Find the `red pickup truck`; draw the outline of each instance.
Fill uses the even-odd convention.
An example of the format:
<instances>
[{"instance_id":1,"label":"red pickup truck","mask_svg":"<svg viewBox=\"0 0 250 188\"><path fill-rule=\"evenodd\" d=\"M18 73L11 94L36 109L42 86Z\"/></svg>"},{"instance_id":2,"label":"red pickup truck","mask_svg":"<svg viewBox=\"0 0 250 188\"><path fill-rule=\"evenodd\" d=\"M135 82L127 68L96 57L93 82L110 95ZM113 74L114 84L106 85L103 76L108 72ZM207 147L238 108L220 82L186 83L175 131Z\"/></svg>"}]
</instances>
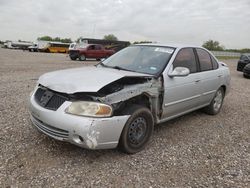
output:
<instances>
[{"instance_id":1,"label":"red pickup truck","mask_svg":"<svg viewBox=\"0 0 250 188\"><path fill-rule=\"evenodd\" d=\"M73 60L80 59L78 60L83 61L87 59L85 58L93 58L99 60L102 58L106 58L110 56L116 52L113 50L108 50L104 48L105 47L99 44L90 44L88 45L87 45L83 48L73 49L69 50L69 56L71 60Z\"/></svg>"}]
</instances>

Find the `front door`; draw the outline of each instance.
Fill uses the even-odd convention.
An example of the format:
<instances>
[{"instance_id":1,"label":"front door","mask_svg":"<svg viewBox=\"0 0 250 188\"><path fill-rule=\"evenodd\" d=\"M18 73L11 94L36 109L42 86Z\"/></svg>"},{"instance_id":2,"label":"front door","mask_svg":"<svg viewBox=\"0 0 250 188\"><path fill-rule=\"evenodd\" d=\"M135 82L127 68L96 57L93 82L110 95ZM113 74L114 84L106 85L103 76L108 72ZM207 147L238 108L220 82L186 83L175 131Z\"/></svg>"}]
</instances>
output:
<instances>
[{"instance_id":1,"label":"front door","mask_svg":"<svg viewBox=\"0 0 250 188\"><path fill-rule=\"evenodd\" d=\"M199 107L201 103L200 99L201 97L200 83L201 79L201 74L198 70L197 62L195 56L193 48L184 48L179 51L169 71L171 71L177 67L187 67L190 71L190 75L183 77L169 77L167 72L163 72L164 82L164 93L163 110L162 119L170 118L176 116L180 115Z\"/></svg>"}]
</instances>

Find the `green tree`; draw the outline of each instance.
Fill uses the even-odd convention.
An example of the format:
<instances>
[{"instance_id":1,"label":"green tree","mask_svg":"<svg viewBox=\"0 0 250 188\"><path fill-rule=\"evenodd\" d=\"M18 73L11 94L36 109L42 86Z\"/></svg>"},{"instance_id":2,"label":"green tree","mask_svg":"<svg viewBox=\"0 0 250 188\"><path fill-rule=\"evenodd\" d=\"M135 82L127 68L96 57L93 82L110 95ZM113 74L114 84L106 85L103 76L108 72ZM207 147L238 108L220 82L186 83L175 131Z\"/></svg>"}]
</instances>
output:
<instances>
[{"instance_id":1,"label":"green tree","mask_svg":"<svg viewBox=\"0 0 250 188\"><path fill-rule=\"evenodd\" d=\"M52 37L48 36L41 36L43 37L38 37L37 40L51 41L53 41Z\"/></svg>"},{"instance_id":2,"label":"green tree","mask_svg":"<svg viewBox=\"0 0 250 188\"><path fill-rule=\"evenodd\" d=\"M59 37L54 37L56 38L52 38L52 40L57 42L61 42L61 38Z\"/></svg>"},{"instance_id":3,"label":"green tree","mask_svg":"<svg viewBox=\"0 0 250 188\"><path fill-rule=\"evenodd\" d=\"M65 38L60 40L62 41L60 42L67 43L72 43L72 42L71 38Z\"/></svg>"},{"instance_id":4,"label":"green tree","mask_svg":"<svg viewBox=\"0 0 250 188\"><path fill-rule=\"evenodd\" d=\"M225 47L221 45L220 44L218 41L209 40L205 42L204 42L202 46L203 47L209 50L217 51L221 51L225 50Z\"/></svg>"},{"instance_id":5,"label":"green tree","mask_svg":"<svg viewBox=\"0 0 250 188\"><path fill-rule=\"evenodd\" d=\"M119 39L113 34L107 34L109 35L105 35L103 39L107 40L116 41Z\"/></svg>"},{"instance_id":6,"label":"green tree","mask_svg":"<svg viewBox=\"0 0 250 188\"><path fill-rule=\"evenodd\" d=\"M49 36L41 36L43 37L38 37L37 40L52 41L60 42L67 43L72 43L72 40L69 38L63 38L65 39L58 37L53 38Z\"/></svg>"}]
</instances>

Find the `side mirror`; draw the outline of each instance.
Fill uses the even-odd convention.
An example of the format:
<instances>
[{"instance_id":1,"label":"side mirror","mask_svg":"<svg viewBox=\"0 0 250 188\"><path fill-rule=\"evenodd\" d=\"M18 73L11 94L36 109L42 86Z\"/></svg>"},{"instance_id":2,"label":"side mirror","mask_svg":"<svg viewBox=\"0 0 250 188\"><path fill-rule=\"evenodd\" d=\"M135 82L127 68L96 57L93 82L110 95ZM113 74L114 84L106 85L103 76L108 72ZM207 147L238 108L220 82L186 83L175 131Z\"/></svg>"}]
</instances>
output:
<instances>
[{"instance_id":1,"label":"side mirror","mask_svg":"<svg viewBox=\"0 0 250 188\"><path fill-rule=\"evenodd\" d=\"M168 76L171 77L181 77L188 76L190 74L190 70L188 68L184 67L177 67L170 73L168 73Z\"/></svg>"}]
</instances>

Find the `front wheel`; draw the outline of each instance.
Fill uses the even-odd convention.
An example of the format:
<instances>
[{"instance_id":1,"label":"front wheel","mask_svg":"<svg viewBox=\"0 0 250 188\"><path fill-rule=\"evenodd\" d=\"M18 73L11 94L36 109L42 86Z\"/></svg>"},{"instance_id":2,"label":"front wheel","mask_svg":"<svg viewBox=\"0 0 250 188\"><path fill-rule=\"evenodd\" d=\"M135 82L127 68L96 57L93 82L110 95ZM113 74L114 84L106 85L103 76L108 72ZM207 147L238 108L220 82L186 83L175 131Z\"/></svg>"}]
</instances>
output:
<instances>
[{"instance_id":1,"label":"front wheel","mask_svg":"<svg viewBox=\"0 0 250 188\"><path fill-rule=\"evenodd\" d=\"M214 115L218 114L222 106L224 98L225 93L223 88L222 87L217 90L215 95L209 106L208 106L204 109L206 113L210 115Z\"/></svg>"},{"instance_id":2,"label":"front wheel","mask_svg":"<svg viewBox=\"0 0 250 188\"><path fill-rule=\"evenodd\" d=\"M70 56L71 61L72 60L76 60L78 58Z\"/></svg>"},{"instance_id":3,"label":"front wheel","mask_svg":"<svg viewBox=\"0 0 250 188\"><path fill-rule=\"evenodd\" d=\"M119 145L122 150L127 153L132 154L136 153L142 150L146 145L148 143L153 132L154 122L153 117L149 109L148 108L141 106L137 105L129 108L126 112L131 115L124 127L120 138Z\"/></svg>"}]
</instances>

